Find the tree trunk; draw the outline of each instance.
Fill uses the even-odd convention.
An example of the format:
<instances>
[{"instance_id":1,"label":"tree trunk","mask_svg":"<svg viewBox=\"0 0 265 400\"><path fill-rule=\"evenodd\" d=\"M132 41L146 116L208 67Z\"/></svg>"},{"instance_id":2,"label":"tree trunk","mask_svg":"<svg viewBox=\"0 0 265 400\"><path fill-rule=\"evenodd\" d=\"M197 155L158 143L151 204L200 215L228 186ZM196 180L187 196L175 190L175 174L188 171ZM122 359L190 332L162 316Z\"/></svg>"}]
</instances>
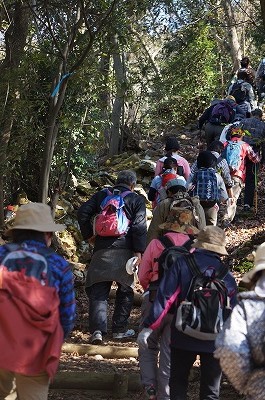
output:
<instances>
[{"instance_id":1,"label":"tree trunk","mask_svg":"<svg viewBox=\"0 0 265 400\"><path fill-rule=\"evenodd\" d=\"M223 0L223 4L228 33L231 49L231 53L233 64L233 72L236 72L240 65L240 61L242 58L242 52L238 37L236 26L236 22L234 12L231 4L231 0Z\"/></svg>"},{"instance_id":2,"label":"tree trunk","mask_svg":"<svg viewBox=\"0 0 265 400\"><path fill-rule=\"evenodd\" d=\"M6 167L7 151L14 119L15 107L17 95L16 94L17 83L20 78L16 71L23 57L29 26L29 18L30 12L28 7L25 7L25 3L17 0L14 4L14 12L10 11L10 24L5 34L6 55L0 65L1 82L0 89L1 112L0 123L1 128L0 137L0 229L2 230L4 226L4 180Z\"/></svg>"},{"instance_id":3,"label":"tree trunk","mask_svg":"<svg viewBox=\"0 0 265 400\"><path fill-rule=\"evenodd\" d=\"M261 12L261 16L262 16L264 31L265 29L265 0L260 0Z\"/></svg>"},{"instance_id":4,"label":"tree trunk","mask_svg":"<svg viewBox=\"0 0 265 400\"><path fill-rule=\"evenodd\" d=\"M126 79L124 69L124 64L122 61L122 57L119 50L118 39L116 34L113 39L113 49L114 47L113 57L114 67L116 83L116 94L113 106L111 117L111 140L110 144L109 155L111 156L115 155L119 153L120 129L121 115L124 102L124 98L127 88Z\"/></svg>"}]
</instances>

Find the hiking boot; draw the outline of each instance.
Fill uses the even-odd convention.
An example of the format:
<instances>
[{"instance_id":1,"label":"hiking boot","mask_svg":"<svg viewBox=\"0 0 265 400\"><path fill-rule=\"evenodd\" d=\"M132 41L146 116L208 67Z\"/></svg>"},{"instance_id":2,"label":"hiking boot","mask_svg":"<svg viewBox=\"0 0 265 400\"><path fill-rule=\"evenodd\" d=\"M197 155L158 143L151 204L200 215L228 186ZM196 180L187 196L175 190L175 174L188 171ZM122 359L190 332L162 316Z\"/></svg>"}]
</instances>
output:
<instances>
[{"instance_id":1,"label":"hiking boot","mask_svg":"<svg viewBox=\"0 0 265 400\"><path fill-rule=\"evenodd\" d=\"M123 339L133 337L135 336L135 331L132 329L130 329L125 332L113 333L113 339Z\"/></svg>"},{"instance_id":2,"label":"hiking boot","mask_svg":"<svg viewBox=\"0 0 265 400\"><path fill-rule=\"evenodd\" d=\"M156 398L156 390L153 385L149 386L146 386L145 389L145 398L148 400L156 400L157 396Z\"/></svg>"},{"instance_id":3,"label":"hiking boot","mask_svg":"<svg viewBox=\"0 0 265 400\"><path fill-rule=\"evenodd\" d=\"M102 332L98 330L97 330L95 331L94 331L91 337L90 342L91 344L95 345L99 345L103 343L103 339Z\"/></svg>"}]
</instances>

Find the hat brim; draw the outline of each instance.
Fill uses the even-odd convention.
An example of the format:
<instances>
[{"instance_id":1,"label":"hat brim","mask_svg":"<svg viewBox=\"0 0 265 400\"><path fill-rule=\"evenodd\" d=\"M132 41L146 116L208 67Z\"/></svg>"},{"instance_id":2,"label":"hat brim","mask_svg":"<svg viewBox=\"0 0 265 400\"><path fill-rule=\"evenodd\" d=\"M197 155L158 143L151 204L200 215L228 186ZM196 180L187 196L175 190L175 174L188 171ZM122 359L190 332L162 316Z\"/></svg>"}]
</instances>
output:
<instances>
[{"instance_id":1,"label":"hat brim","mask_svg":"<svg viewBox=\"0 0 265 400\"><path fill-rule=\"evenodd\" d=\"M66 226L62 224L49 224L48 222L48 224L36 226L37 225L15 225L9 228L5 231L5 235L8 236L12 236L13 229L14 230L30 230L34 231L47 233L48 232L60 232L66 229Z\"/></svg>"},{"instance_id":2,"label":"hat brim","mask_svg":"<svg viewBox=\"0 0 265 400\"><path fill-rule=\"evenodd\" d=\"M260 263L262 264L257 265L243 276L241 281L243 284L250 285L254 285L258 278L258 273L265 270L265 265L264 263Z\"/></svg>"},{"instance_id":3,"label":"hat brim","mask_svg":"<svg viewBox=\"0 0 265 400\"><path fill-rule=\"evenodd\" d=\"M227 251L225 247L220 245L215 245L210 243L202 242L197 240L190 246L193 248L203 249L211 251L217 253L221 255L228 255Z\"/></svg>"},{"instance_id":4,"label":"hat brim","mask_svg":"<svg viewBox=\"0 0 265 400\"><path fill-rule=\"evenodd\" d=\"M184 233L192 235L196 235L199 233L199 229L198 229L194 226L189 224L181 225L182 226L177 226L177 224L173 225L175 224L165 222L165 223L159 225L159 228L162 230L166 230L178 233Z\"/></svg>"}]
</instances>

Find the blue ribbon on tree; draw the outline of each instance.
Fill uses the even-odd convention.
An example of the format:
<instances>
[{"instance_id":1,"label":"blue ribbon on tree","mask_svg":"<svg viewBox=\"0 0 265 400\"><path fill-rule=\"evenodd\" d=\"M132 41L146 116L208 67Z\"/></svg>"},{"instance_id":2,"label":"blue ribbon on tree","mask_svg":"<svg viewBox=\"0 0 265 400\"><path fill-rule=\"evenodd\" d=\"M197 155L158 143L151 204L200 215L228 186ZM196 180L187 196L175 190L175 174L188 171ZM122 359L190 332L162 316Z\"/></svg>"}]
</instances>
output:
<instances>
[{"instance_id":1,"label":"blue ribbon on tree","mask_svg":"<svg viewBox=\"0 0 265 400\"><path fill-rule=\"evenodd\" d=\"M51 97L55 97L59 91L61 85L64 80L72 75L74 72L70 73L68 73L62 76L62 77L54 89L51 95Z\"/></svg>"}]
</instances>

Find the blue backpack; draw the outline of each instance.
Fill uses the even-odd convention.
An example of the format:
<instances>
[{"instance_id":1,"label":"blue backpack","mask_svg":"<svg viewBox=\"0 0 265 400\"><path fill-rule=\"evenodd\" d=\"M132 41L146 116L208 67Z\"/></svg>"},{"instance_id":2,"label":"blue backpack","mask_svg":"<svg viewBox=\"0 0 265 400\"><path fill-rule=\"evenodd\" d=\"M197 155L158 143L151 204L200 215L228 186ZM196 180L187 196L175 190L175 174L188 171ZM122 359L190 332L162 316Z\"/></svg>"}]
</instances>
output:
<instances>
[{"instance_id":1,"label":"blue backpack","mask_svg":"<svg viewBox=\"0 0 265 400\"><path fill-rule=\"evenodd\" d=\"M218 201L219 197L218 183L217 182L216 172L214 168L200 168L196 173L193 179L193 183L195 184L194 192L194 196L198 196L200 200L201 201L210 202L214 202Z\"/></svg>"},{"instance_id":2,"label":"blue backpack","mask_svg":"<svg viewBox=\"0 0 265 400\"><path fill-rule=\"evenodd\" d=\"M38 280L42 286L53 286L54 278L51 271L48 267L46 257L54 252L50 249L46 248L39 248L35 250L28 250L26 246L13 243L9 244L6 244L5 246L8 250L7 255L2 259L1 263L1 267L7 269L10 273L15 272L20 272L24 275L33 279L34 280Z\"/></svg>"},{"instance_id":3,"label":"blue backpack","mask_svg":"<svg viewBox=\"0 0 265 400\"><path fill-rule=\"evenodd\" d=\"M229 167L232 172L238 171L242 162L241 152L242 146L245 143L242 141L228 141L228 143L223 153L224 158L226 159Z\"/></svg>"}]
</instances>

